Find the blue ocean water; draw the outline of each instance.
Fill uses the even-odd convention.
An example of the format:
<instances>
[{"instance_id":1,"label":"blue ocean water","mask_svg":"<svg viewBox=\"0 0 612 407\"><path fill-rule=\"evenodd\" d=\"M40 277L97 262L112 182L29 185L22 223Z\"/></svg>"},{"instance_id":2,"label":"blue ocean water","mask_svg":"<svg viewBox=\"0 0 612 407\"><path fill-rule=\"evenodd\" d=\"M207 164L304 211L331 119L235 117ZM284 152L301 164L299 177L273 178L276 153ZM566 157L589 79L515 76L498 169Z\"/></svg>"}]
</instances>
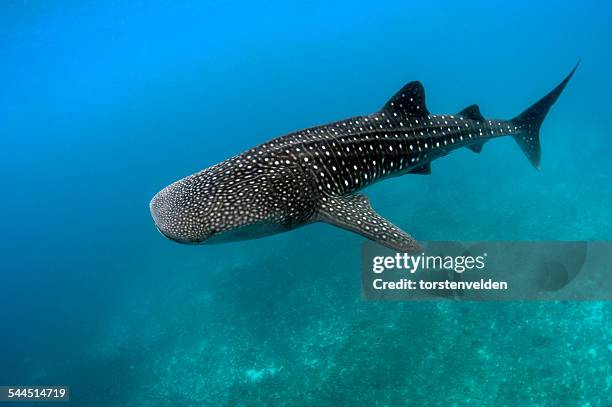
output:
<instances>
[{"instance_id":1,"label":"blue ocean water","mask_svg":"<svg viewBox=\"0 0 612 407\"><path fill-rule=\"evenodd\" d=\"M0 385L39 384L71 385L72 404L89 406L220 405L560 405L603 406L612 404L612 308L609 303L367 303L360 300L359 249L363 238L325 225L314 225L265 239L218 246L182 246L163 239L154 228L148 209L149 198L166 184L274 137L291 131L376 110L406 82L419 79L424 84L431 113L452 113L478 102L485 117L511 118L552 89L581 58L580 68L542 127L542 170L535 172L511 139L490 141L479 155L463 150L434 162L432 175L397 177L365 190L379 212L420 240L609 240L612 236L612 143L609 130L612 59L610 53L612 5L602 1L523 2L330 2L286 3L159 1L10 1L0 4L0 169L3 174L0 291Z\"/></svg>"}]
</instances>

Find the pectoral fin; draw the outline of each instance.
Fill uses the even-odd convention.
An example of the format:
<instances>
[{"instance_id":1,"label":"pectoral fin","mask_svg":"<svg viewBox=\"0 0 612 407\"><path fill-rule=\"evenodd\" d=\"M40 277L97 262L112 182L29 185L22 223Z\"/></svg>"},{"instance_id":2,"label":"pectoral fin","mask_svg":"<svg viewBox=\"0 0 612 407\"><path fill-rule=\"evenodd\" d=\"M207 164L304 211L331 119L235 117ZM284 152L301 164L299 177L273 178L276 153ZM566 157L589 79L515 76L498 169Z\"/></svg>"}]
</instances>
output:
<instances>
[{"instance_id":1,"label":"pectoral fin","mask_svg":"<svg viewBox=\"0 0 612 407\"><path fill-rule=\"evenodd\" d=\"M347 230L355 232L386 247L403 252L414 252L422 249L419 243L409 235L375 212L372 208L367 197L357 194L352 195L331 197L326 197L322 200L318 210L318 219Z\"/></svg>"}]
</instances>

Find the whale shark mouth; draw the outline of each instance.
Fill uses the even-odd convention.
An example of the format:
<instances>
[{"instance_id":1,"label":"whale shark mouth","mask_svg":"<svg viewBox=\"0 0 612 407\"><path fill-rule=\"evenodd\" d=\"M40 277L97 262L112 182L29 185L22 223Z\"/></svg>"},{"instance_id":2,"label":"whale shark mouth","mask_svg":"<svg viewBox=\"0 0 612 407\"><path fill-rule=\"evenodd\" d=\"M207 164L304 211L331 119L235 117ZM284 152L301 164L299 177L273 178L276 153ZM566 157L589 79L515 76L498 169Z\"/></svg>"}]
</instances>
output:
<instances>
[{"instance_id":1,"label":"whale shark mouth","mask_svg":"<svg viewBox=\"0 0 612 407\"><path fill-rule=\"evenodd\" d=\"M170 235L165 233L156 225L156 228L159 233L166 238L175 242L182 243L180 240Z\"/></svg>"},{"instance_id":2,"label":"whale shark mouth","mask_svg":"<svg viewBox=\"0 0 612 407\"><path fill-rule=\"evenodd\" d=\"M161 235L168 239L177 243L186 244L190 244L195 245L203 243L215 234L213 231L200 238L196 239L185 238L181 238L165 232L156 225L156 228Z\"/></svg>"}]
</instances>

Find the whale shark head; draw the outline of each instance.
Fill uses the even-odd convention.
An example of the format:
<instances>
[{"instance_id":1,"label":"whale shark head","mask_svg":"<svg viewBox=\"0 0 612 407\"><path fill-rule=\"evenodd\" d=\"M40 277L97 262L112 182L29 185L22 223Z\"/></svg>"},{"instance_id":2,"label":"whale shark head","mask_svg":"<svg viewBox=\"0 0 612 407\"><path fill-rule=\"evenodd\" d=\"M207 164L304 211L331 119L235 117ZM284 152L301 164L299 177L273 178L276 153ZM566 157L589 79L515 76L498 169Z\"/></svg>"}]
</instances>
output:
<instances>
[{"instance_id":1,"label":"whale shark head","mask_svg":"<svg viewBox=\"0 0 612 407\"><path fill-rule=\"evenodd\" d=\"M262 182L240 182L238 177L246 175L239 166L222 164L207 169L177 181L158 192L150 202L150 211L157 228L164 236L176 242L190 244L227 242L251 239L276 233L282 231L283 215L279 205L271 201L275 198Z\"/></svg>"},{"instance_id":2,"label":"whale shark head","mask_svg":"<svg viewBox=\"0 0 612 407\"><path fill-rule=\"evenodd\" d=\"M194 175L175 182L158 192L151 200L149 206L155 225L161 234L174 241L181 243L202 243L219 231L215 222L216 218L213 213L217 202L213 194L205 194L199 186Z\"/></svg>"}]
</instances>

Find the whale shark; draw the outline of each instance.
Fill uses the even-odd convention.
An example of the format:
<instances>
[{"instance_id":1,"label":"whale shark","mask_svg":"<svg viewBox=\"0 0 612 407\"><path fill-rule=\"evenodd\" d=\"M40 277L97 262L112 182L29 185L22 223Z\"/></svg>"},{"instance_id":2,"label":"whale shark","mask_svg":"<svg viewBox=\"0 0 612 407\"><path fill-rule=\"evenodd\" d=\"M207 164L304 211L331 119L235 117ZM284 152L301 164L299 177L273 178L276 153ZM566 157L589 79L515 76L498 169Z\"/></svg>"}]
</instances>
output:
<instances>
[{"instance_id":1,"label":"whale shark","mask_svg":"<svg viewBox=\"0 0 612 407\"><path fill-rule=\"evenodd\" d=\"M460 148L468 148L477 153L481 152L483 145L494 138L511 136L534 167L540 168L540 128L545 117L577 69L577 64L564 80L545 96L511 120L485 119L477 105L471 105L454 114L431 114L426 106L424 88L418 80L408 83L394 95L376 112L302 130L278 137L169 185L156 194L150 202L150 211L157 229L167 238L180 243L218 243L251 239L278 233L316 222L322 222L354 232L394 250L409 252L421 250L419 241L374 211L367 197L357 192L365 187L386 178L408 174L430 174L432 161Z\"/></svg>"}]
</instances>

